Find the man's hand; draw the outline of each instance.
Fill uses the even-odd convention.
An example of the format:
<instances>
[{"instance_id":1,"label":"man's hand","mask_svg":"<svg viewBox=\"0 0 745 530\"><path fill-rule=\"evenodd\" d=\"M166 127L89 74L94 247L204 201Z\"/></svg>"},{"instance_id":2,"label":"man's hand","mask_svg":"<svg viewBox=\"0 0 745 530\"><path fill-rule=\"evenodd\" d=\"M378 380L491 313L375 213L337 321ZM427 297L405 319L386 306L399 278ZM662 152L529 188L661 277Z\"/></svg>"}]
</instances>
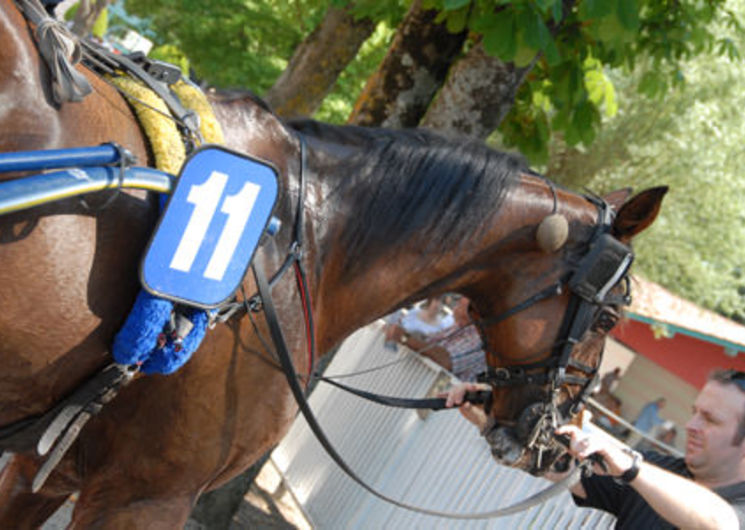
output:
<instances>
[{"instance_id":1,"label":"man's hand","mask_svg":"<svg viewBox=\"0 0 745 530\"><path fill-rule=\"evenodd\" d=\"M607 474L618 477L633 466L633 456L622 449L618 444L609 438L598 433L588 433L573 425L568 424L558 428L555 434L569 437L570 441L569 450L570 454L581 461L596 453L605 464L606 470L596 462L593 465L593 471L599 475Z\"/></svg>"},{"instance_id":2,"label":"man's hand","mask_svg":"<svg viewBox=\"0 0 745 530\"><path fill-rule=\"evenodd\" d=\"M478 428L481 433L487 422L487 416L484 410L481 406L471 404L470 402L464 402L464 398L467 392L474 392L484 390L491 390L488 385L473 383L462 383L453 387L446 393L441 394L440 397L446 397L446 407L450 408L455 406L459 406L459 410L464 417Z\"/></svg>"}]
</instances>

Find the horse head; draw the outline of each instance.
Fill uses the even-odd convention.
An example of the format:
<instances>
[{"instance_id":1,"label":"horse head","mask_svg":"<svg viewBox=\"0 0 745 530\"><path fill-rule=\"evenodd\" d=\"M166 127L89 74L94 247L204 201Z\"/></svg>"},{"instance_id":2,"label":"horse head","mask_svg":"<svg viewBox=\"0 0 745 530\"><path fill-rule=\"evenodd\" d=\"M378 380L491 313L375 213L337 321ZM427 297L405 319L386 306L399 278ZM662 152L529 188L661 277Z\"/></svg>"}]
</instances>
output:
<instances>
[{"instance_id":1,"label":"horse head","mask_svg":"<svg viewBox=\"0 0 745 530\"><path fill-rule=\"evenodd\" d=\"M487 435L495 457L501 462L537 473L544 472L562 451L551 433L577 411L597 372L606 333L617 320L626 298L627 271L631 261L630 239L653 222L667 188L654 188L627 201L629 190L618 191L605 198L584 196L562 189L529 170L520 159L466 139L447 138L424 131L393 131L331 126L310 122L295 122L292 127L307 138L315 217L313 238L319 245L311 258L318 273L313 298L321 305L316 336L321 352L370 319L423 298L448 291L459 292L471 300L470 314L480 330L490 369L483 379L493 387Z\"/></svg>"},{"instance_id":2,"label":"horse head","mask_svg":"<svg viewBox=\"0 0 745 530\"><path fill-rule=\"evenodd\" d=\"M517 223L503 217L502 221L515 227L511 235L501 240L484 259L485 267L463 290L472 300L471 314L482 333L489 369L481 378L492 386L492 399L484 434L497 461L538 474L546 472L564 451L553 435L554 428L577 414L594 386L607 334L619 318L623 307L630 301L629 269L633 255L629 246L633 237L651 224L657 215L667 188L661 187L645 191L627 200L630 190L620 190L605 197L587 197L556 189L547 180L528 175L523 177L521 185L513 189L511 203L528 205L522 211L508 210L502 215L521 218Z\"/></svg>"}]
</instances>

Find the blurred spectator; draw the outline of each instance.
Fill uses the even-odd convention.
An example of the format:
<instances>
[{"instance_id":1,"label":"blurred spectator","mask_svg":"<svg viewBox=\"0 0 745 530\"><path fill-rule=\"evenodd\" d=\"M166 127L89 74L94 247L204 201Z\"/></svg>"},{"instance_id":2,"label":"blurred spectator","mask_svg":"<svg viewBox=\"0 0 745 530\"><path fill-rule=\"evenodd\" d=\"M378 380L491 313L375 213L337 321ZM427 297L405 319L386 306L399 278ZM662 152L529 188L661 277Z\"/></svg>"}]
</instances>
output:
<instances>
[{"instance_id":1,"label":"blurred spectator","mask_svg":"<svg viewBox=\"0 0 745 530\"><path fill-rule=\"evenodd\" d=\"M468 313L469 300L461 296L457 301L450 319L451 325L445 329L426 338L419 334L410 332L405 326L406 318L402 319L401 326L392 325L388 327L386 336L407 346L421 355L429 358L451 372L462 381L475 381L477 375L487 369L481 336L475 326L471 322Z\"/></svg>"},{"instance_id":2,"label":"blurred spectator","mask_svg":"<svg viewBox=\"0 0 745 530\"><path fill-rule=\"evenodd\" d=\"M451 326L454 321L452 315L446 312L439 296L427 299L416 308L408 312L401 320L400 324L407 333L417 335L422 338L432 335Z\"/></svg>"},{"instance_id":3,"label":"blurred spectator","mask_svg":"<svg viewBox=\"0 0 745 530\"><path fill-rule=\"evenodd\" d=\"M660 397L655 400L646 404L632 424L640 431L647 434L651 433L653 428L660 425L665 421L660 417L659 412L666 405L666 400L664 397Z\"/></svg>"},{"instance_id":4,"label":"blurred spectator","mask_svg":"<svg viewBox=\"0 0 745 530\"><path fill-rule=\"evenodd\" d=\"M600 392L604 392L611 393L619 379L621 375L621 371L620 367L616 367L615 369L611 371L606 373L602 378L600 384Z\"/></svg>"},{"instance_id":5,"label":"blurred spectator","mask_svg":"<svg viewBox=\"0 0 745 530\"><path fill-rule=\"evenodd\" d=\"M621 409L622 403L619 398L612 394L602 390L593 396L596 402L617 416L621 417ZM619 436L622 429L617 420L597 409L593 408L593 416L597 424L612 434Z\"/></svg>"},{"instance_id":6,"label":"blurred spectator","mask_svg":"<svg viewBox=\"0 0 745 530\"><path fill-rule=\"evenodd\" d=\"M673 421L666 420L660 425L656 426L652 433L654 439L668 446L674 447L677 434L677 429ZM668 452L664 447L654 443L652 441L643 439L634 448L640 451L646 451L651 450L668 454Z\"/></svg>"}]
</instances>

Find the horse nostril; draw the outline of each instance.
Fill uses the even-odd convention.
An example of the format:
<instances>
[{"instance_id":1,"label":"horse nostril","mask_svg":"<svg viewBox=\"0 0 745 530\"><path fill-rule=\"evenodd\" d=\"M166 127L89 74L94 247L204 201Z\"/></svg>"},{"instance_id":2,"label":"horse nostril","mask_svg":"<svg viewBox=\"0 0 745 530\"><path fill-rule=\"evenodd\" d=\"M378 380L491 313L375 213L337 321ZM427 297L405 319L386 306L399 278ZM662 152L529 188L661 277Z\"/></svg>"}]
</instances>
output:
<instances>
[{"instance_id":1,"label":"horse nostril","mask_svg":"<svg viewBox=\"0 0 745 530\"><path fill-rule=\"evenodd\" d=\"M500 463L506 465L515 465L522 456L522 447L514 435L514 431L508 427L500 426L496 426L484 434L485 438L491 449L492 456Z\"/></svg>"}]
</instances>

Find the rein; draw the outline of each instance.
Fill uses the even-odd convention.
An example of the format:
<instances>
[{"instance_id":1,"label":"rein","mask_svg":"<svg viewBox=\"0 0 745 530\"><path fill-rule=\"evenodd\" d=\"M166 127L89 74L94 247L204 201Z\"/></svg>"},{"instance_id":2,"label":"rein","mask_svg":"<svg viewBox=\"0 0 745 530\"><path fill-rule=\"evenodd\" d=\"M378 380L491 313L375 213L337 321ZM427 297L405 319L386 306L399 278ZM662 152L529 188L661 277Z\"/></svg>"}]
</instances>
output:
<instances>
[{"instance_id":1,"label":"rein","mask_svg":"<svg viewBox=\"0 0 745 530\"><path fill-rule=\"evenodd\" d=\"M291 355L288 350L271 295L271 288L261 268L254 265L253 270L259 293L263 301L263 308L272 339L276 347L277 355L289 385L302 414L319 442L331 458L349 477L374 496L398 507L424 514L453 519L484 519L505 516L520 512L539 504L563 492L578 480L582 471L589 468L585 465L580 465L560 481L522 501L510 506L486 512L468 514L436 511L407 504L387 496L381 493L369 485L356 474L335 449L316 419L299 383ZM336 386L344 386L333 381ZM397 402L397 398L392 399Z\"/></svg>"},{"instance_id":2,"label":"rein","mask_svg":"<svg viewBox=\"0 0 745 530\"><path fill-rule=\"evenodd\" d=\"M305 153L304 139L299 135L301 150L300 185L294 240L280 270L268 281L262 268L254 263L252 269L259 292L251 298L253 311L263 310L277 358L299 408L315 436L330 457L348 476L371 494L398 507L425 514L454 519L484 519L510 515L537 505L562 492L577 481L580 475L590 464L578 466L563 479L540 492L516 504L486 512L469 514L436 511L407 504L384 495L369 485L356 474L335 449L318 422L298 381L299 377L286 343L272 297L272 287L292 263L294 267L305 318L309 357L309 376L305 385L313 377L376 403L399 408L427 408L438 410L445 408L443 398L413 399L384 396L349 387L329 378L317 376L313 369L315 346L313 334L312 309L306 277L302 262L302 247ZM494 387L528 383L536 384L551 383L553 396L557 393L559 384L582 384L581 398L588 394L592 377L584 378L565 374L565 367L570 366L593 373L597 370L569 360L572 348L579 338L574 338L580 327L583 333L588 327L577 323L577 315L581 307L572 297L560 330L560 337L568 327L567 339L559 342L554 349L560 352L557 369L540 377L526 374L526 368L552 366L554 355L549 360L520 367L509 367L487 372L482 379ZM479 322L483 332L484 322L491 324L504 320L543 300L561 293L563 283L570 283L575 278L568 278L541 291L500 315ZM560 441L553 440L553 431L557 419L556 408L552 399L545 407L552 421L538 421L530 437L532 446L545 433L538 429L550 425L552 442L560 445ZM467 393L466 400L489 407L492 391ZM604 202L598 206L603 221L607 220L609 208ZM609 225L604 221L595 234L606 230ZM579 319L583 325L586 319Z\"/></svg>"}]
</instances>

